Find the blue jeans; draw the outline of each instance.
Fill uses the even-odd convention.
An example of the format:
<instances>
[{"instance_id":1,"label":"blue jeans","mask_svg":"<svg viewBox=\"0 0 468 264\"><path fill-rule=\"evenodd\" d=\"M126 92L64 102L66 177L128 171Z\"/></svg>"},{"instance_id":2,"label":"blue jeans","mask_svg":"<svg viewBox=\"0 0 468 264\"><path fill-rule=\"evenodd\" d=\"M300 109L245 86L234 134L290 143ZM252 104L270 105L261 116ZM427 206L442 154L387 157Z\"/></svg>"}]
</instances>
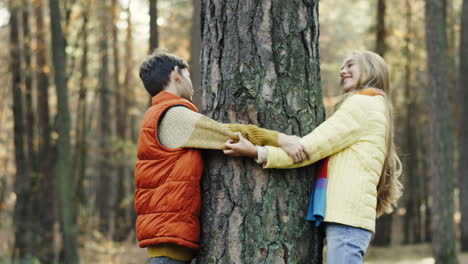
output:
<instances>
[{"instance_id":1,"label":"blue jeans","mask_svg":"<svg viewBox=\"0 0 468 264\"><path fill-rule=\"evenodd\" d=\"M154 257L149 259L149 264L189 264L190 262L189 260L188 262L176 260L166 257Z\"/></svg>"},{"instance_id":2,"label":"blue jeans","mask_svg":"<svg viewBox=\"0 0 468 264\"><path fill-rule=\"evenodd\" d=\"M364 229L333 223L326 223L325 229L327 245L327 264L362 264L362 259L365 254L371 238L372 234L370 231Z\"/></svg>"}]
</instances>

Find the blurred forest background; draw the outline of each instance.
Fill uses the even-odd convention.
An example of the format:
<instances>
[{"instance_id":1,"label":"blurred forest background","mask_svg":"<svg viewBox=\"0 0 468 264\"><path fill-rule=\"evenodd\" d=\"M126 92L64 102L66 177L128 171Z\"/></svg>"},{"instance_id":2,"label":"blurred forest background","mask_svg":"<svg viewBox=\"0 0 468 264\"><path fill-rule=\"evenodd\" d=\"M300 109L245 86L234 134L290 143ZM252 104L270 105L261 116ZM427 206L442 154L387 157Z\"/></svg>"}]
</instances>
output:
<instances>
[{"instance_id":1,"label":"blurred forest background","mask_svg":"<svg viewBox=\"0 0 468 264\"><path fill-rule=\"evenodd\" d=\"M136 159L136 144L140 122L148 106L149 97L139 81L138 72L139 64L154 48L162 48L190 62L196 104L203 109L199 88L200 15L200 0L50 0L0 0L0 107L0 263L11 263L12 259L32 255L46 264L80 255L81 263L144 263L146 252L137 246L134 230L135 213L133 207L133 169ZM405 192L397 210L392 214L378 219L376 233L365 263L434 263L432 255L433 242L431 228L431 214L434 199L439 199L431 188L430 90L428 80L425 11L425 0L321 0L320 5L320 58L324 105L330 105L339 94L338 74L343 58L354 49L373 50L384 56L390 67L392 95L396 115L397 145L405 166L404 177ZM458 255L461 263L468 263L468 222L468 207L459 201L467 201L467 175L459 158L468 147L463 139L467 132L462 121L468 105L462 91L468 87L462 84L462 72L460 43L463 29L466 35L468 25L462 23L463 0L444 0L442 5L447 39L447 65L448 81L444 87L449 93L448 111L452 124L445 135L454 144L449 149L454 158L445 179L455 186L446 198L454 206L453 215L447 219L454 224ZM67 87L68 93L60 92L55 86ZM69 137L56 137L69 130Z\"/></svg>"}]
</instances>

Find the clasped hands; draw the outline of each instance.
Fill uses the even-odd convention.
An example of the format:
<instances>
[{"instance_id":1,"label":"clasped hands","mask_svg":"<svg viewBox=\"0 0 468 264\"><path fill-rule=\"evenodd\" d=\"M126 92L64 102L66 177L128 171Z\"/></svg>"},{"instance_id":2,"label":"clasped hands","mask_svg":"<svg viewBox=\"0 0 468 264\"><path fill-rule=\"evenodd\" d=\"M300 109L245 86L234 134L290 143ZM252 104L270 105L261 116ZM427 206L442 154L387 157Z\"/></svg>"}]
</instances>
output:
<instances>
[{"instance_id":1,"label":"clasped hands","mask_svg":"<svg viewBox=\"0 0 468 264\"><path fill-rule=\"evenodd\" d=\"M279 146L293 159L295 163L298 163L310 158L310 152L304 144L300 142L300 138L296 136L292 136L281 133L279 135L278 142ZM226 149L223 151L225 155L232 156L243 156L250 157L255 159L258 156L257 147L248 140L249 139L244 138L240 132L235 132L236 136L240 139L237 142L232 139L226 141L224 145Z\"/></svg>"}]
</instances>

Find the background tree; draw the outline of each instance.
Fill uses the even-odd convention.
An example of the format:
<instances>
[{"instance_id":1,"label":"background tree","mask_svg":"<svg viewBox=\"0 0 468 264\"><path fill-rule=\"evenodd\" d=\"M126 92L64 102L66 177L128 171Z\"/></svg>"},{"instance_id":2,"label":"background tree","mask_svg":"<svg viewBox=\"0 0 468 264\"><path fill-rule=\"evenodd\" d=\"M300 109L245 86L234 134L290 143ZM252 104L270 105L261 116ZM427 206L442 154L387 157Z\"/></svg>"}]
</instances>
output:
<instances>
[{"instance_id":1,"label":"background tree","mask_svg":"<svg viewBox=\"0 0 468 264\"><path fill-rule=\"evenodd\" d=\"M454 171L452 166L453 154L453 138L451 130L452 123L449 99L448 80L447 41L445 29L445 18L444 14L445 6L445 1L433 0L426 0L425 17L426 15L426 42L428 54L428 66L431 110L430 108L431 122L431 165L432 189L431 191L436 198L432 202L432 215L433 253L437 263L458 263L456 253L453 217L454 210L453 205L453 179Z\"/></svg>"},{"instance_id":2,"label":"background tree","mask_svg":"<svg viewBox=\"0 0 468 264\"><path fill-rule=\"evenodd\" d=\"M227 2L203 0L202 5L202 52L201 59L203 96L206 102L206 114L219 121L249 123L297 135L306 135L325 118L321 102L320 75L318 52L318 1L292 2L273 0L258 2L231 1ZM295 170L264 170L250 159L227 158L217 151L205 158L206 167L202 187L202 251L197 263L321 263L322 253L321 236L313 224L306 222L305 217L314 177L312 167Z\"/></svg>"},{"instance_id":3,"label":"background tree","mask_svg":"<svg viewBox=\"0 0 468 264\"><path fill-rule=\"evenodd\" d=\"M460 195L459 198L462 218L461 219L461 250L465 252L468 251L468 190L462 186L468 186L468 137L467 139L468 131L468 107L466 103L468 100L468 90L467 86L468 82L468 7L468 0L463 0L462 16L462 20L460 34L459 61L459 78L458 82L459 114L460 121L459 124L459 153L460 157L459 164L459 175L460 179L459 184Z\"/></svg>"},{"instance_id":4,"label":"background tree","mask_svg":"<svg viewBox=\"0 0 468 264\"><path fill-rule=\"evenodd\" d=\"M61 25L61 14L58 0L50 0L49 3L51 32L52 58L57 98L57 119L56 123L57 143L58 159L56 159L55 170L60 196L60 205L63 246L63 255L61 261L72 264L79 263L77 236L75 189L71 171L71 154L70 131L70 121L66 75L66 55L65 51L66 47L65 40Z\"/></svg>"},{"instance_id":5,"label":"background tree","mask_svg":"<svg viewBox=\"0 0 468 264\"><path fill-rule=\"evenodd\" d=\"M20 41L20 27L18 22L20 15L20 2L16 1L9 1L10 19L10 36L11 62L10 67L12 79L11 83L12 87L13 103L14 129L14 139L15 153L16 173L14 190L18 197L14 209L14 220L16 223L15 238L15 242L13 250L13 259L26 263L32 260L33 254L30 241L31 230L30 225L30 211L28 190L30 181L30 172L27 161L25 134L24 97L21 80L21 64Z\"/></svg>"},{"instance_id":6,"label":"background tree","mask_svg":"<svg viewBox=\"0 0 468 264\"><path fill-rule=\"evenodd\" d=\"M111 130L111 117L110 112L111 102L109 84L110 79L109 76L108 32L109 18L109 8L107 0L97 1L99 16L99 25L100 29L99 44L99 57L100 61L98 90L99 92L99 150L98 165L99 171L98 186L96 196L96 202L98 211L99 231L107 236L110 235L113 222L112 210L113 206L112 202L113 198L110 186L114 183L112 175L112 169L110 157L111 153L110 146L112 133Z\"/></svg>"},{"instance_id":7,"label":"background tree","mask_svg":"<svg viewBox=\"0 0 468 264\"><path fill-rule=\"evenodd\" d=\"M44 0L35 0L33 3L36 29L35 36L35 75L37 95L36 111L37 115L38 152L36 154L37 164L37 168L34 193L38 193L32 205L33 209L33 215L37 216L37 221L34 221L35 243L40 260L45 263L51 263L55 260L54 248L42 242L45 241L54 241L54 226L56 219L57 212L56 207L57 190L52 165L56 158L56 152L51 143L51 130L49 99L49 80L50 68L48 62L48 50L46 39L46 34L47 30L44 20Z\"/></svg>"},{"instance_id":8,"label":"background tree","mask_svg":"<svg viewBox=\"0 0 468 264\"><path fill-rule=\"evenodd\" d=\"M386 43L385 38L386 38L385 15L386 5L385 0L378 0L377 6L376 21L376 37L375 52L384 58L385 54L386 48ZM375 236L373 239L373 244L379 246L389 246L391 239L393 214L386 214L378 218L376 222L376 229Z\"/></svg>"}]
</instances>

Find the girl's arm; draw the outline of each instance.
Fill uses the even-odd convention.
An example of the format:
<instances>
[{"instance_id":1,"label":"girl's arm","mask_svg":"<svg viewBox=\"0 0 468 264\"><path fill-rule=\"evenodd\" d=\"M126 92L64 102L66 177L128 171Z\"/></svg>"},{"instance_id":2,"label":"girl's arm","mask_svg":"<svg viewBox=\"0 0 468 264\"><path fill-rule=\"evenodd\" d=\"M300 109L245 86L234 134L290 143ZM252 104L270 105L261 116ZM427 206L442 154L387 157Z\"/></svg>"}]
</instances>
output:
<instances>
[{"instance_id":1,"label":"girl's arm","mask_svg":"<svg viewBox=\"0 0 468 264\"><path fill-rule=\"evenodd\" d=\"M271 146L266 146L268 153L267 160L263 167L268 168L294 168L306 166L340 151L354 144L362 137L363 133L367 128L368 124L367 120L371 109L369 107L373 102L370 96L363 95L354 95L344 102L342 106L328 119L306 136L299 140L304 144L311 154L308 159L300 163L296 163L281 149Z\"/></svg>"},{"instance_id":2,"label":"girl's arm","mask_svg":"<svg viewBox=\"0 0 468 264\"><path fill-rule=\"evenodd\" d=\"M294 168L306 166L342 150L350 146L355 143L360 139L363 132L367 127L368 105L373 103L369 99L370 97L362 95L355 95L346 100L336 113L309 134L299 140L306 148L310 155L306 160L298 163L297 160L291 157L281 148L270 146L266 146L267 154L267 159L263 166L266 168ZM246 154L250 156L254 154L251 143L241 139L236 145L231 142L226 142L226 147L233 151L224 151L228 155L241 155Z\"/></svg>"}]
</instances>

